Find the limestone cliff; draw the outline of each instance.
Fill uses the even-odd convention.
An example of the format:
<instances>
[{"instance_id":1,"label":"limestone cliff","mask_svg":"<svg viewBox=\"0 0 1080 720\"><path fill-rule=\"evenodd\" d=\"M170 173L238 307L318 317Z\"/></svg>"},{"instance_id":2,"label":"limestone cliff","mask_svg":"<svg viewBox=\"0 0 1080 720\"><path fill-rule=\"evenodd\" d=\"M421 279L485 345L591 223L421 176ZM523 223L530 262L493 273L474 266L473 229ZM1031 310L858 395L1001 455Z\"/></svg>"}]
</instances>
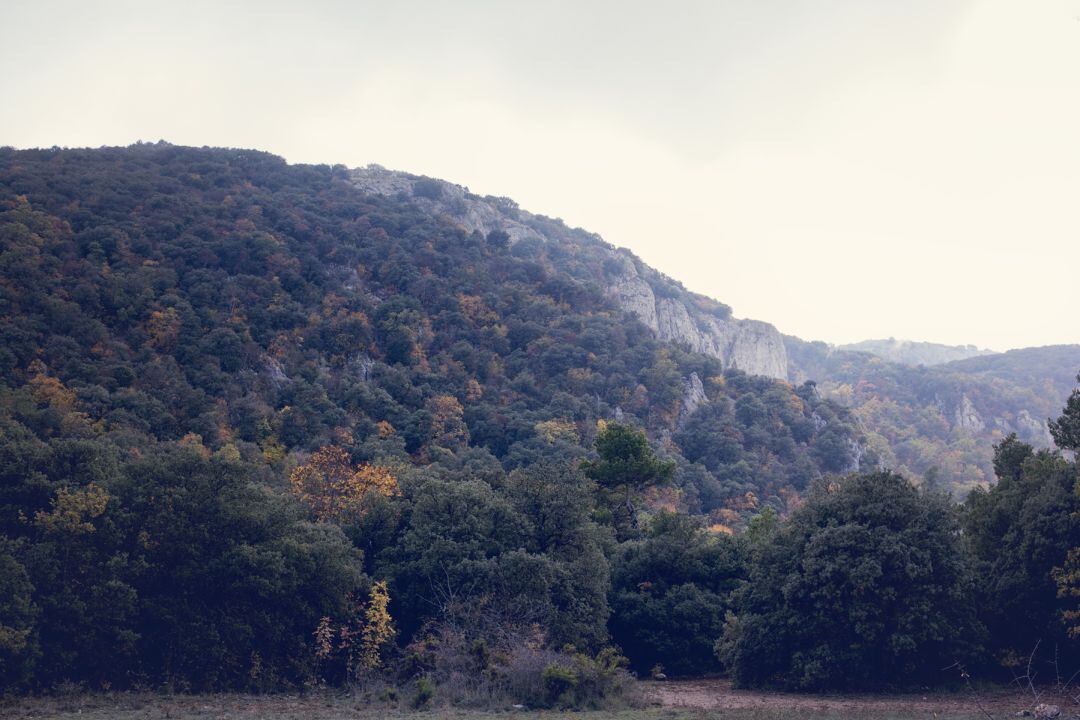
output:
<instances>
[{"instance_id":1,"label":"limestone cliff","mask_svg":"<svg viewBox=\"0 0 1080 720\"><path fill-rule=\"evenodd\" d=\"M967 394L963 394L953 410L953 429L968 435L977 435L987 430L996 431L998 437L1014 433L1022 440L1040 447L1051 447L1053 443L1048 424L1044 421L1036 419L1028 409L1021 409L1016 412L998 410L998 414L993 414L992 410L979 410Z\"/></svg>"},{"instance_id":2,"label":"limestone cliff","mask_svg":"<svg viewBox=\"0 0 1080 720\"><path fill-rule=\"evenodd\" d=\"M719 359L725 367L784 380L788 379L788 360L783 338L774 326L764 322L731 318L729 308L713 300L687 291L678 283L641 263L630 253L603 242L596 236L526 212L506 198L480 197L459 185L388 170L378 166L350 170L353 185L368 193L409 196L426 212L443 218L457 225L466 233L478 233L486 237L495 232L502 232L511 246L528 239L546 243L588 243L597 260L593 276L624 311L636 317L663 340L682 344L693 350Z\"/></svg>"},{"instance_id":3,"label":"limestone cliff","mask_svg":"<svg viewBox=\"0 0 1080 720\"><path fill-rule=\"evenodd\" d=\"M683 379L683 394L680 411L677 424L681 427L690 416L692 416L697 409L708 402L703 383L696 372L692 372L689 377Z\"/></svg>"},{"instance_id":4,"label":"limestone cliff","mask_svg":"<svg viewBox=\"0 0 1080 720\"><path fill-rule=\"evenodd\" d=\"M610 286L613 295L624 309L636 316L656 333L661 339L686 345L692 350L720 359L725 367L736 368L749 373L787 380L788 375L788 360L783 338L774 326L765 322L732 318L724 313L699 309L694 300L708 300L682 291L679 297L657 297L652 284L642 277L634 263L624 256L621 270ZM649 268L643 268L645 274L654 276L652 280L666 292L672 292L671 281Z\"/></svg>"},{"instance_id":5,"label":"limestone cliff","mask_svg":"<svg viewBox=\"0 0 1080 720\"><path fill-rule=\"evenodd\" d=\"M959 403L954 410L954 425L963 431L971 433L977 433L982 432L985 428L985 423L976 409L968 396L963 394Z\"/></svg>"}]
</instances>

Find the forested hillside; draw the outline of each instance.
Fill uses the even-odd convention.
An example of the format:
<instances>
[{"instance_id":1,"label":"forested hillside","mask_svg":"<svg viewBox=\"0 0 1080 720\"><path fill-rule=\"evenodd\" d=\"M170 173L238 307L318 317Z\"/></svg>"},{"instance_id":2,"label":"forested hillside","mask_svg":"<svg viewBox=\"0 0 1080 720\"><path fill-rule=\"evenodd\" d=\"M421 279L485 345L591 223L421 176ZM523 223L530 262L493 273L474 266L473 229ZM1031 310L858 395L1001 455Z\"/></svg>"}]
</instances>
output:
<instances>
[{"instance_id":1,"label":"forested hillside","mask_svg":"<svg viewBox=\"0 0 1080 720\"><path fill-rule=\"evenodd\" d=\"M607 635L607 543L636 534L637 512L670 509L705 515L704 523L726 533L766 504L782 509L815 478L856 468L859 435L847 413L812 390L726 368L721 360L666 342L615 303L600 282L613 249L594 237L543 218L566 242L511 242L506 232L468 233L453 219L419 211L415 200L433 192L431 181L416 179L411 195L371 195L356 189L342 167L291 166L266 153L155 145L95 150L0 150L0 525L18 614L12 650L42 683L89 670L112 683L127 677L176 678L200 685L234 684L251 671L250 637L268 677L301 678L303 645L321 618L342 612L350 592L367 593L367 577L390 578L391 608L407 638L433 614L435 578L448 582L457 566L465 584L490 589L504 567L522 564L548 589L520 588L550 603L535 611L551 621L553 638L596 648ZM670 469L622 522L624 503L601 503L576 464L592 456L600 420L644 428ZM543 462L570 472L567 483L526 491ZM560 528L546 528L542 515L552 501L571 505ZM480 522L451 520L460 511Z\"/></svg>"},{"instance_id":2,"label":"forested hillside","mask_svg":"<svg viewBox=\"0 0 1080 720\"><path fill-rule=\"evenodd\" d=\"M849 408L866 432L866 444L884 464L906 475L961 495L994 480L993 445L1012 433L1036 447L1050 447L1052 443L1047 419L1055 417L1071 391L1080 362L1080 344L1025 349L970 358L928 367L891 362L867 353L833 349L822 343L809 343L787 336L786 344L796 378L813 378L821 395Z\"/></svg>"},{"instance_id":3,"label":"forested hillside","mask_svg":"<svg viewBox=\"0 0 1080 720\"><path fill-rule=\"evenodd\" d=\"M678 504L710 511L751 490L766 500L803 487L813 476L854 468L856 434L845 413L807 389L724 371L720 361L662 342L611 304L598 282L611 247L584 232L561 229L568 241L544 244L465 234L452 218L434 218L417 211L409 197L366 196L346 184L342 168L292 166L260 153L141 146L120 150L6 153L3 159L5 257L2 369L9 388L53 387L70 395L68 410L85 414L86 433L127 445L186 438L214 451L231 444L244 457L272 466L292 452L345 443L356 461L392 457L421 465L457 454L497 459L507 470L552 455L566 459L584 454L602 417L641 424L681 463ZM417 179L419 195L431 183Z\"/></svg>"}]
</instances>

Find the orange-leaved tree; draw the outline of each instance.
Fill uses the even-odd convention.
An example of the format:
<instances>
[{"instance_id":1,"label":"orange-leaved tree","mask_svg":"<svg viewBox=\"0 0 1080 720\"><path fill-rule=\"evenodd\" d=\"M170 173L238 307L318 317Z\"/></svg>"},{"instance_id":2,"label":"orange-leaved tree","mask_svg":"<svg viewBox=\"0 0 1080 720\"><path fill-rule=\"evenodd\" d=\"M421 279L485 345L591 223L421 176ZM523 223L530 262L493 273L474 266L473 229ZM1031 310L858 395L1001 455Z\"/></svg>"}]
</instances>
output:
<instances>
[{"instance_id":1,"label":"orange-leaved tree","mask_svg":"<svg viewBox=\"0 0 1080 720\"><path fill-rule=\"evenodd\" d=\"M291 491L307 505L319 521L342 522L362 516L370 506L373 496L389 497L398 494L398 486L395 476L386 468L367 464L352 466L347 450L336 446L326 446L313 453L308 463L301 465L294 469L290 476Z\"/></svg>"}]
</instances>

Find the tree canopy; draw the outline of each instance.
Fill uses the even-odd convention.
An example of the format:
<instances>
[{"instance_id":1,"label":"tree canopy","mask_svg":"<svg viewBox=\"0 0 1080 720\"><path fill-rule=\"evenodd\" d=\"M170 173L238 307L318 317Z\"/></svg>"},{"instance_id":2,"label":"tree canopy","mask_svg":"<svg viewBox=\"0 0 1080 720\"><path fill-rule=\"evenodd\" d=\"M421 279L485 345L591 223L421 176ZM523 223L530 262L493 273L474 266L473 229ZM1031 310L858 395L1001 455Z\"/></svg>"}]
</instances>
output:
<instances>
[{"instance_id":1,"label":"tree canopy","mask_svg":"<svg viewBox=\"0 0 1080 720\"><path fill-rule=\"evenodd\" d=\"M803 505L787 520L756 539L749 561L749 580L736 601L738 611L718 649L738 682L745 685L778 685L793 689L878 688L918 681L938 682L942 668L955 662L976 660L984 634L973 607L973 577L961 544L957 514L945 496L916 489L903 478L886 471L814 483Z\"/></svg>"}]
</instances>

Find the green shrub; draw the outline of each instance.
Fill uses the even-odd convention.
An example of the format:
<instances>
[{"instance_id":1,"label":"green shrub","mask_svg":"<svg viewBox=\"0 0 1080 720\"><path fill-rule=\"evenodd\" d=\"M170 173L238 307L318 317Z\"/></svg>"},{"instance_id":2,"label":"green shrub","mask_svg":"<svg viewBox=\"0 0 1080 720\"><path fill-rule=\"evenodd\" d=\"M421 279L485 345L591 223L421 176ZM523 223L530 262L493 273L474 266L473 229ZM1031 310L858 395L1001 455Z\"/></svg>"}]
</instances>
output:
<instances>
[{"instance_id":1,"label":"green shrub","mask_svg":"<svg viewBox=\"0 0 1080 720\"><path fill-rule=\"evenodd\" d=\"M571 647L558 651L546 647L535 626L524 628L506 624L487 625L473 618L460 625L448 623L434 624L407 649L405 671L420 674L437 687L440 703L456 707L504 709L516 704L532 708L609 709L636 706L635 682L626 669L626 659L611 647L593 655L577 652Z\"/></svg>"},{"instance_id":2,"label":"green shrub","mask_svg":"<svg viewBox=\"0 0 1080 720\"><path fill-rule=\"evenodd\" d=\"M413 694L410 703L411 707L418 709L424 708L431 704L435 696L435 685L425 676L421 676L416 681Z\"/></svg>"},{"instance_id":3,"label":"green shrub","mask_svg":"<svg viewBox=\"0 0 1080 720\"><path fill-rule=\"evenodd\" d=\"M631 660L631 667L640 675L659 663L672 676L716 672L719 668L713 649L714 640L722 633L725 613L731 606L733 594L745 572L743 559L736 539L726 535L715 535L704 530L700 522L686 516L663 512L651 518L647 538L621 544L612 559L611 617L608 623L612 638Z\"/></svg>"},{"instance_id":4,"label":"green shrub","mask_svg":"<svg viewBox=\"0 0 1080 720\"><path fill-rule=\"evenodd\" d=\"M545 668L542 675L545 705L549 707L560 706L570 706L574 704L573 692L578 684L578 678L574 669L558 664L551 664Z\"/></svg>"},{"instance_id":5,"label":"green shrub","mask_svg":"<svg viewBox=\"0 0 1080 720\"><path fill-rule=\"evenodd\" d=\"M575 688L573 709L597 709L630 706L638 703L635 682L627 670L628 661L617 649L609 647L601 650L594 656L578 653L573 656L573 666L578 681Z\"/></svg>"}]
</instances>

